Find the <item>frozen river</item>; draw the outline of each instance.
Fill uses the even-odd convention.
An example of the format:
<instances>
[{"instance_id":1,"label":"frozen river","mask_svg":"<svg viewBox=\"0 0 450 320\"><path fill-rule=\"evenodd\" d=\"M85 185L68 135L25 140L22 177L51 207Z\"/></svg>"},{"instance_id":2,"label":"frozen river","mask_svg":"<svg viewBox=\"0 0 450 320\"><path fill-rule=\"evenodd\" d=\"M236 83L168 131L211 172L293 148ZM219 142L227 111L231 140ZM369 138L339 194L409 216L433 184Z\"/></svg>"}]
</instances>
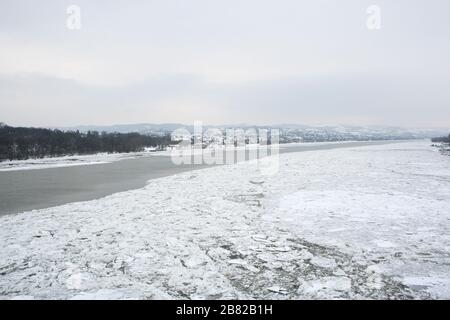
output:
<instances>
[{"instance_id":1,"label":"frozen river","mask_svg":"<svg viewBox=\"0 0 450 320\"><path fill-rule=\"evenodd\" d=\"M263 175L256 164L247 162L186 172L148 181L144 187L117 193L90 201L74 202L59 206L0 217L0 299L295 299L450 299L450 200L450 161L427 141L404 142L348 148L336 145L309 152L285 152L305 149L289 147L279 157L279 171L272 175ZM121 168L131 168L131 163L124 160L114 164ZM163 161L152 156L137 161ZM102 165L91 165L99 169L107 167Z\"/></svg>"},{"instance_id":2,"label":"frozen river","mask_svg":"<svg viewBox=\"0 0 450 320\"><path fill-rule=\"evenodd\" d=\"M119 192L143 187L148 180L162 177L191 170L205 168L207 165L174 165L169 156L144 156L136 158L101 164L51 168L34 170L24 170L0 172L0 215L50 207L73 202L91 200ZM372 145L390 143L386 141L373 142L322 143L316 144L282 145L280 153L296 152Z\"/></svg>"}]
</instances>

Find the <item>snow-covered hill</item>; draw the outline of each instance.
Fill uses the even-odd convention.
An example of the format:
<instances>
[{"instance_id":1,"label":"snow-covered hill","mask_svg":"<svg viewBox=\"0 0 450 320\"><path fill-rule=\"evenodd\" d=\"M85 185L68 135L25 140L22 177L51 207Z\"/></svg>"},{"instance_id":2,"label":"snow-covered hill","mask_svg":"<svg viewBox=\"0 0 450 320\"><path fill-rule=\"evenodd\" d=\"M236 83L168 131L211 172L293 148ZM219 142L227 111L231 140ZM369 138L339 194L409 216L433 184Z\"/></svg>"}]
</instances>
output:
<instances>
[{"instance_id":1,"label":"snow-covered hill","mask_svg":"<svg viewBox=\"0 0 450 320\"><path fill-rule=\"evenodd\" d=\"M202 126L206 130L212 128L224 131L229 128L238 128L242 129L257 128L276 129L280 130L280 141L284 142L313 141L331 141L354 140L389 140L430 138L448 135L450 128L410 128L382 126L344 126L340 125L332 126L310 126L293 124L261 125L239 124L241 125L220 125L216 126L206 125ZM105 126L86 126L64 127L58 128L62 130L78 130L82 132L93 131L117 132L121 133L136 132L143 134L156 135L163 135L171 133L177 129L184 128L192 133L194 129L193 125L189 125L173 123L153 124L128 124Z\"/></svg>"}]
</instances>

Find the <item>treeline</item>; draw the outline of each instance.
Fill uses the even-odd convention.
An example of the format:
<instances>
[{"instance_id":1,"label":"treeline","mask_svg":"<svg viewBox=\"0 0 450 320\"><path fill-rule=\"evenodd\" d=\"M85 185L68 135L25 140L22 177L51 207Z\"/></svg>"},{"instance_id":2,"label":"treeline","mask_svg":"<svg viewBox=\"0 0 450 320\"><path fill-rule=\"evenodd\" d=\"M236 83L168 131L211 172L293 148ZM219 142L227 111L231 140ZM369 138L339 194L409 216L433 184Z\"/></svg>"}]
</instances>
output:
<instances>
[{"instance_id":1,"label":"treeline","mask_svg":"<svg viewBox=\"0 0 450 320\"><path fill-rule=\"evenodd\" d=\"M439 142L450 143L450 134L446 137L442 137L432 138L432 142Z\"/></svg>"},{"instance_id":2,"label":"treeline","mask_svg":"<svg viewBox=\"0 0 450 320\"><path fill-rule=\"evenodd\" d=\"M15 127L8 126L0 123L0 161L5 160L22 160L32 158L37 158L79 154L90 154L102 152L114 153L119 152L136 152L141 151L146 147L150 147L165 146L170 144L170 135L164 136L152 136L142 135L138 133L111 133L91 131L86 133L82 133L78 131L70 131L66 132L59 130L54 130L39 128Z\"/></svg>"}]
</instances>

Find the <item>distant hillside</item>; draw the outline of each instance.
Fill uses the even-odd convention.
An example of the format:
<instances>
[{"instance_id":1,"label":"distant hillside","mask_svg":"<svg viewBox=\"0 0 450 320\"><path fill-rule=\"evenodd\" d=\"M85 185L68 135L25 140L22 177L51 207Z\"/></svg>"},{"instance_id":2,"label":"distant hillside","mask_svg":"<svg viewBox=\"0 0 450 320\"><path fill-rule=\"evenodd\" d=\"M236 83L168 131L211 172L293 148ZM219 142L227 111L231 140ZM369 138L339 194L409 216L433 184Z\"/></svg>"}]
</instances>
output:
<instances>
[{"instance_id":1,"label":"distant hillside","mask_svg":"<svg viewBox=\"0 0 450 320\"><path fill-rule=\"evenodd\" d=\"M169 133L179 128L187 128L189 131L193 126L186 126L182 124L174 123L154 124L143 123L139 124L123 124L102 126L96 125L87 125L67 127L62 127L54 128L64 131L76 131L85 132L92 131L112 133L130 133L134 132L137 133L150 135L155 134L159 135Z\"/></svg>"},{"instance_id":2,"label":"distant hillside","mask_svg":"<svg viewBox=\"0 0 450 320\"><path fill-rule=\"evenodd\" d=\"M344 126L340 125L330 126L310 126L298 124L255 125L247 124L232 125L227 124L213 126L204 124L203 129L216 128L224 130L228 128L256 128L279 129L281 141L285 142L302 141L331 141L354 140L370 140L415 139L430 138L447 135L449 128L409 128L382 126ZM151 135L164 136L182 127L193 133L193 125L188 125L176 123L170 123L154 124L142 123L140 124L125 124L106 126L89 126L59 127L58 129L65 131L73 131L78 130L82 132L94 131L111 133L115 132L120 133L129 133L133 132L145 135Z\"/></svg>"}]
</instances>

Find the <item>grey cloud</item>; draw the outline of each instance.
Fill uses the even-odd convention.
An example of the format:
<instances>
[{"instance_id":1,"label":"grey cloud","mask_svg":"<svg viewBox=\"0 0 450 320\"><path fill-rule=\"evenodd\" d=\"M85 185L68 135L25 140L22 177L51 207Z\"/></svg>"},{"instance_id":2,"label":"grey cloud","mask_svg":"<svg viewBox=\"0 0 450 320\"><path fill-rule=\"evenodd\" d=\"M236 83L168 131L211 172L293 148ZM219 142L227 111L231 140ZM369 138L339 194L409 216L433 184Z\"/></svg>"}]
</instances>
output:
<instances>
[{"instance_id":1,"label":"grey cloud","mask_svg":"<svg viewBox=\"0 0 450 320\"><path fill-rule=\"evenodd\" d=\"M60 1L2 0L0 8L0 120L13 124L50 125L106 124L132 122L191 122L196 119L211 123L272 123L276 122L374 124L429 126L447 125L450 121L448 110L450 97L447 86L450 81L450 23L448 17L450 2L443 0L430 1L420 0L376 1L382 11L382 30L371 32L365 27L366 9L374 1L366 0L271 1L267 0L227 1L194 0L140 1ZM82 29L73 33L65 28L66 6L76 4L82 8Z\"/></svg>"},{"instance_id":2,"label":"grey cloud","mask_svg":"<svg viewBox=\"0 0 450 320\"><path fill-rule=\"evenodd\" d=\"M429 87L425 85L428 79L412 79L363 76L342 78L336 77L324 78L287 78L274 81L262 81L235 85L210 83L197 76L189 75L170 75L156 77L137 84L125 86L99 86L85 85L75 81L35 75L26 76L0 76L1 119L12 124L25 123L35 123L46 125L107 124L96 119L115 119L113 123L138 122L191 122L197 119L206 122L216 118L215 123L236 122L261 123L291 122L304 123L312 122L319 123L347 122L345 119L359 119L366 124L377 124L427 126L444 126L450 122L450 117L447 112L450 94L445 85ZM207 101L209 108L186 111L184 101L201 102ZM166 106L165 101L171 101L170 106ZM15 113L21 116L15 118Z\"/></svg>"}]
</instances>

